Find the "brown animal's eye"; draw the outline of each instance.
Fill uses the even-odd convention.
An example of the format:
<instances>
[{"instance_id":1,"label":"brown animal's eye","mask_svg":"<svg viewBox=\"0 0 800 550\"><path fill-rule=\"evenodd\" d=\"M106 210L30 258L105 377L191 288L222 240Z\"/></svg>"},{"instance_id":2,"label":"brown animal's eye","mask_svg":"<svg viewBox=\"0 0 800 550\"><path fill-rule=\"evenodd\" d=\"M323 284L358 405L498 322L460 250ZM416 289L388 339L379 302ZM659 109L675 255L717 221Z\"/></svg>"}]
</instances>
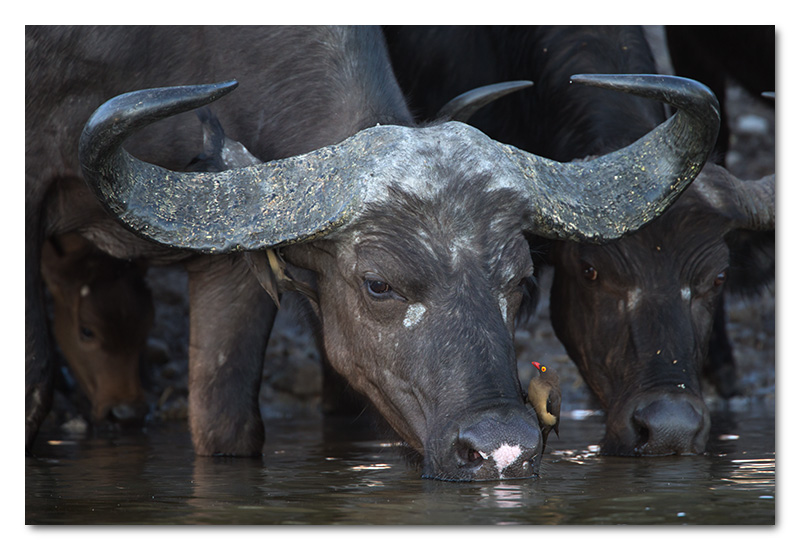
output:
<instances>
[{"instance_id":1,"label":"brown animal's eye","mask_svg":"<svg viewBox=\"0 0 800 550\"><path fill-rule=\"evenodd\" d=\"M595 281L598 276L598 271L591 265L587 263L583 263L582 270L583 276L586 280L591 281Z\"/></svg>"},{"instance_id":2,"label":"brown animal's eye","mask_svg":"<svg viewBox=\"0 0 800 550\"><path fill-rule=\"evenodd\" d=\"M84 326L80 326L79 331L80 339L84 341L89 341L95 338L95 333L89 328Z\"/></svg>"},{"instance_id":3,"label":"brown animal's eye","mask_svg":"<svg viewBox=\"0 0 800 550\"><path fill-rule=\"evenodd\" d=\"M714 286L717 287L721 286L726 281L727 277L727 270L724 270L717 274L717 275L714 280Z\"/></svg>"}]
</instances>

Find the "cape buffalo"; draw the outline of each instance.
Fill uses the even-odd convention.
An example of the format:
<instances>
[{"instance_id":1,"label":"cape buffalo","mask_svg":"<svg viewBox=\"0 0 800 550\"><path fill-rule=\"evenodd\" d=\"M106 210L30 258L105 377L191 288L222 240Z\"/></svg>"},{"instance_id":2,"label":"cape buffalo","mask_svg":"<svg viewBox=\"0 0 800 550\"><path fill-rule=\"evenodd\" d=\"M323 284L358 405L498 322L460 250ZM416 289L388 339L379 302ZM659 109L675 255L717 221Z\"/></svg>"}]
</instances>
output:
<instances>
[{"instance_id":1,"label":"cape buffalo","mask_svg":"<svg viewBox=\"0 0 800 550\"><path fill-rule=\"evenodd\" d=\"M31 261L47 229L64 221L41 219L36 198L64 173L83 176L98 201L88 201L74 227L111 254L165 261L186 260L190 281L189 416L195 451L200 454L258 455L265 437L257 399L264 350L276 309L244 258L273 250L269 259L304 271L315 282L307 294L322 326L324 350L332 365L371 400L396 431L424 457L423 476L457 480L534 476L541 456L541 435L535 415L525 404L517 376L513 344L514 319L533 270L525 234L592 241L618 237L653 219L679 195L701 169L716 135L718 111L714 95L693 81L655 77L581 77L584 82L665 100L680 109L674 117L631 146L587 162L555 163L492 140L459 121L416 128L393 76L380 31L369 27L257 28L89 28L27 29L27 255ZM181 141L182 113L223 97L237 84L173 85L222 80L236 76L244 94L219 101L218 111L233 135L267 163L211 173L175 173L199 147ZM43 347L36 275L28 272L26 418L30 442L47 399L48 363ZM74 153L80 126L88 119L80 139L80 167ZM122 90L141 90L112 98L90 116L88 112ZM100 204L123 224L103 214Z\"/></svg>"},{"instance_id":2,"label":"cape buffalo","mask_svg":"<svg viewBox=\"0 0 800 550\"><path fill-rule=\"evenodd\" d=\"M704 369L724 397L732 395L735 381L730 364L715 354L707 362L712 326L720 339L726 338L720 304L723 287L754 288L774 275L774 178L744 183L720 167L708 166L684 195L662 217L633 234L606 245L555 241L550 254L555 270L550 304L553 327L589 386L607 412L607 433L601 450L606 454L647 455L703 452L709 432L709 414L701 393L700 376ZM422 119L434 118L442 98L494 80L531 79L535 86L494 103L470 120L492 137L559 161L602 155L633 142L663 122L666 117L661 104L643 99L630 100L608 92L573 84L570 76L576 72L603 73L655 72L654 58L640 27L393 27L385 29L398 80L409 97L411 109Z\"/></svg>"}]
</instances>

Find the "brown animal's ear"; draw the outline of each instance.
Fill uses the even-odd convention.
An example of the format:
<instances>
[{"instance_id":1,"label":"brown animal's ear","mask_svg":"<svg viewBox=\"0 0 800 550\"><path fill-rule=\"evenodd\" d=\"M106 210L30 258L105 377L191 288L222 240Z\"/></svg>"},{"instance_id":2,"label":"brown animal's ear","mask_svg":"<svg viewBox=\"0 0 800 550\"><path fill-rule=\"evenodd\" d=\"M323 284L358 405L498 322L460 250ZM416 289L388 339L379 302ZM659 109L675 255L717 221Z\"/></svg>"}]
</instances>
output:
<instances>
[{"instance_id":1,"label":"brown animal's ear","mask_svg":"<svg viewBox=\"0 0 800 550\"><path fill-rule=\"evenodd\" d=\"M46 240L42 247L41 266L41 272L44 280L47 286L53 294L62 295L61 289L64 282L62 275L63 271L60 267L64 261L63 252L50 240Z\"/></svg>"},{"instance_id":2,"label":"brown animal's ear","mask_svg":"<svg viewBox=\"0 0 800 550\"><path fill-rule=\"evenodd\" d=\"M82 259L85 255L83 250L84 246L80 241L80 237L73 239L65 235L60 237L52 237L43 243L41 259L41 272L46 285L56 299L62 299L68 292L67 287L74 282L74 274L76 267L76 260Z\"/></svg>"},{"instance_id":3,"label":"brown animal's ear","mask_svg":"<svg viewBox=\"0 0 800 550\"><path fill-rule=\"evenodd\" d=\"M60 250L62 256L69 257L82 257L89 253L93 250L93 245L78 233L68 233L52 237L51 240L56 247Z\"/></svg>"}]
</instances>

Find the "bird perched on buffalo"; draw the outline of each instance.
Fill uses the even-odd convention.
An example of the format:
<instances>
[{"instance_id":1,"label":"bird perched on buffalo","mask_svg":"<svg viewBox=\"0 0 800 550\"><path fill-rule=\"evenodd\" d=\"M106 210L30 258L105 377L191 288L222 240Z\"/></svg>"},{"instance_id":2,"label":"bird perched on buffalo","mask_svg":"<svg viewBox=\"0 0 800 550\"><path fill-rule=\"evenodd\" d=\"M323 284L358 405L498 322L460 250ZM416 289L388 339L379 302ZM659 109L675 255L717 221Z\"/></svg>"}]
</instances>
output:
<instances>
[{"instance_id":1,"label":"bird perched on buffalo","mask_svg":"<svg viewBox=\"0 0 800 550\"><path fill-rule=\"evenodd\" d=\"M558 375L554 370L536 362L531 362L537 369L528 386L528 400L536 412L542 433L543 445L546 445L547 438L550 431L554 430L557 436L560 419L561 395Z\"/></svg>"}]
</instances>

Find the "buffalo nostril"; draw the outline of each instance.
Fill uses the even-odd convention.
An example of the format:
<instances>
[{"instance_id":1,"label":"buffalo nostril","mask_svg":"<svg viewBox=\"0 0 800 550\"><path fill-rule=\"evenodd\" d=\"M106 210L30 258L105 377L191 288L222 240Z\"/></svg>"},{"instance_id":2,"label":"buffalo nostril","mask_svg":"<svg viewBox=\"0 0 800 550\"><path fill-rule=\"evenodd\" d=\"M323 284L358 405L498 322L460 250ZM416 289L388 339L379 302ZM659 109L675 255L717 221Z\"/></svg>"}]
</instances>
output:
<instances>
[{"instance_id":1,"label":"buffalo nostril","mask_svg":"<svg viewBox=\"0 0 800 550\"><path fill-rule=\"evenodd\" d=\"M460 431L456 441L456 455L461 466L473 470L474 479L494 479L512 477L529 477L536 474L537 458L541 452L541 434L537 425L533 424L534 418L530 419L513 417L503 420L489 417L482 420Z\"/></svg>"},{"instance_id":2,"label":"buffalo nostril","mask_svg":"<svg viewBox=\"0 0 800 550\"><path fill-rule=\"evenodd\" d=\"M665 396L636 407L632 417L632 424L638 439L634 449L641 454L681 454L702 452L708 432L708 423L703 413L691 400L682 397Z\"/></svg>"},{"instance_id":3,"label":"buffalo nostril","mask_svg":"<svg viewBox=\"0 0 800 550\"><path fill-rule=\"evenodd\" d=\"M636 447L639 448L646 443L650 438L650 431L646 424L640 421L636 415L634 415L633 423L636 434L637 442Z\"/></svg>"},{"instance_id":4,"label":"buffalo nostril","mask_svg":"<svg viewBox=\"0 0 800 550\"><path fill-rule=\"evenodd\" d=\"M482 456L481 455L478 451L474 449L470 449L468 452L467 460L471 463L475 463L480 461L482 460Z\"/></svg>"},{"instance_id":5,"label":"buffalo nostril","mask_svg":"<svg viewBox=\"0 0 800 550\"><path fill-rule=\"evenodd\" d=\"M455 452L458 463L462 466L466 466L470 468L477 468L487 457L486 453L481 450L481 442L470 435L461 433L455 441Z\"/></svg>"}]
</instances>

